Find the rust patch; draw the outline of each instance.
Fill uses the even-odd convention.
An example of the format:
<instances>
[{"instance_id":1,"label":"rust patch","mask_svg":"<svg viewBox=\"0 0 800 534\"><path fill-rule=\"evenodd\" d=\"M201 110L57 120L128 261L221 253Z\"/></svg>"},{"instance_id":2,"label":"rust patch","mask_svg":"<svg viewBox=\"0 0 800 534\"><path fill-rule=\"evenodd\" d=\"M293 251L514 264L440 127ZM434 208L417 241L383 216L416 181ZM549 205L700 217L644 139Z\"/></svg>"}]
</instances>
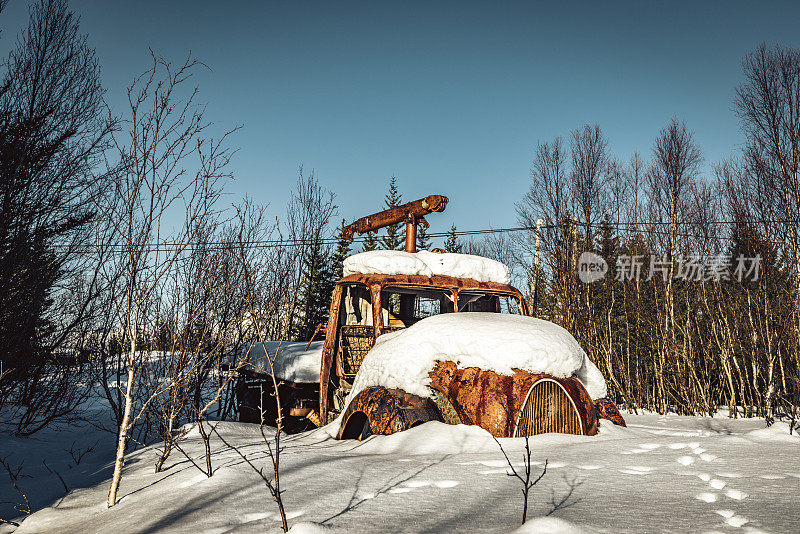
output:
<instances>
[{"instance_id":1,"label":"rust patch","mask_svg":"<svg viewBox=\"0 0 800 534\"><path fill-rule=\"evenodd\" d=\"M619 426L626 427L627 425L617 407L610 399L606 398L595 400L594 404L598 418L606 419Z\"/></svg>"},{"instance_id":2,"label":"rust patch","mask_svg":"<svg viewBox=\"0 0 800 534\"><path fill-rule=\"evenodd\" d=\"M578 380L574 377L563 379L544 374L537 374L515 369L513 375L507 376L473 367L462 369L457 368L455 363L448 361L439 361L429 375L431 379L430 387L444 395L451 403L462 421L480 426L496 437L511 437L528 391L535 382L543 378L550 378L560 383L575 403L585 435L593 435L597 433L597 421L595 408L588 394Z\"/></svg>"}]
</instances>

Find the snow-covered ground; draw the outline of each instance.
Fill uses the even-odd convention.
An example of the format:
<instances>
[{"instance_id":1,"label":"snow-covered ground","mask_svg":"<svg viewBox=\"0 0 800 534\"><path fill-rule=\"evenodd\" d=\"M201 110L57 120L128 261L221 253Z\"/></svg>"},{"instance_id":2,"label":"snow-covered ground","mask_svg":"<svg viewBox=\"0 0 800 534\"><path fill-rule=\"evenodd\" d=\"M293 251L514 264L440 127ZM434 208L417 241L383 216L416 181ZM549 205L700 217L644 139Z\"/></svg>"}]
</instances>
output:
<instances>
[{"instance_id":1,"label":"snow-covered ground","mask_svg":"<svg viewBox=\"0 0 800 534\"><path fill-rule=\"evenodd\" d=\"M790 436L785 422L766 429L763 420L626 414L628 429L604 423L598 436L539 435L530 439L536 467L548 460L548 472L531 493L527 532L630 532L797 532L800 526L800 437ZM373 436L363 442L333 440L324 429L286 438L282 470L285 505L295 532L384 532L513 531L519 527L522 505L519 481L505 475L508 469L495 441L480 428L429 423L391 437ZM85 428L46 433L32 442L0 437L0 457L27 458L25 466L37 476L21 479L20 486L38 494L36 507L50 503L23 521L17 532L252 532L279 529L277 509L260 479L235 451L213 436L215 474L209 480L176 451L162 473L152 473L157 451L147 447L129 455L117 507L105 508L112 451L106 442L69 470L70 456L63 451L75 439L92 444L97 437ZM266 448L256 425L221 422L218 431L253 462L270 470ZM513 462L521 465L524 439L501 439ZM47 454L48 465L61 473L72 491L65 496L59 480L42 466L40 454ZM182 445L191 456L201 457L202 446L195 432ZM15 500L10 486L0 483L0 501Z\"/></svg>"}]
</instances>

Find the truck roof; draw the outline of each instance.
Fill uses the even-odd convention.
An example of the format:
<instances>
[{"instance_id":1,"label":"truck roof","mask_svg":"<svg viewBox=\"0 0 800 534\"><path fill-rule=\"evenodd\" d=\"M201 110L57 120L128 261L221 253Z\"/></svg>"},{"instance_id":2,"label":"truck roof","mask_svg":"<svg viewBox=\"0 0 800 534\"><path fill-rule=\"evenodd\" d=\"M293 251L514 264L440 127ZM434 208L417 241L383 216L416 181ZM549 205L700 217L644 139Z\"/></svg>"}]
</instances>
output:
<instances>
[{"instance_id":1,"label":"truck roof","mask_svg":"<svg viewBox=\"0 0 800 534\"><path fill-rule=\"evenodd\" d=\"M488 258L467 254L431 252L427 251L411 252L392 250L376 250L353 255L345 259L343 266L343 276L358 274L363 275L400 275L430 277L443 276L461 279L469 279L478 282L508 285L511 281L508 267L502 263Z\"/></svg>"}]
</instances>

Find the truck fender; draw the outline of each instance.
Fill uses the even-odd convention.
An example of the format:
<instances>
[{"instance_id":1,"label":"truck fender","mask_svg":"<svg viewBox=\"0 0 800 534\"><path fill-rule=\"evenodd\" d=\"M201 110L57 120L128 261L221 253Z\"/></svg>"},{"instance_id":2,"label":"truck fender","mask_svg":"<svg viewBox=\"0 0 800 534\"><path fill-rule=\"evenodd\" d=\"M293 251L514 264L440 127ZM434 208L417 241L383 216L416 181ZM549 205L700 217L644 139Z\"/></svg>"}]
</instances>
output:
<instances>
[{"instance_id":1,"label":"truck fender","mask_svg":"<svg viewBox=\"0 0 800 534\"><path fill-rule=\"evenodd\" d=\"M358 393L351 401L343 414L341 427L337 439L364 439L372 434L383 435L388 435L403 431L428 421L445 421L433 400L414 395L399 389L388 389L384 387L369 387Z\"/></svg>"}]
</instances>

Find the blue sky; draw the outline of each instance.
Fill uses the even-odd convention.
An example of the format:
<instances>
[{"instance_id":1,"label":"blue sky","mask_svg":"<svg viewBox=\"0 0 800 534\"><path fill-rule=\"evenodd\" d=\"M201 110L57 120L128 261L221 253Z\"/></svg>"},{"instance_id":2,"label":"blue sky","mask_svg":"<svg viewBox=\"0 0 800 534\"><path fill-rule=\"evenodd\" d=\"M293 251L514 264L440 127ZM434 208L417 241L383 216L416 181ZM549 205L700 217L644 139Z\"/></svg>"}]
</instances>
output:
<instances>
[{"instance_id":1,"label":"blue sky","mask_svg":"<svg viewBox=\"0 0 800 534\"><path fill-rule=\"evenodd\" d=\"M742 139L731 103L741 77L741 58L760 43L800 46L800 2L524 2L355 3L351 2L116 2L94 0L73 3L100 61L110 103L122 106L125 86L148 65L148 47L178 62L190 51L213 69L197 78L210 118L224 125L244 124L233 143L240 148L233 165L236 181L229 190L237 197L246 194L282 213L300 164L336 193L341 216L349 220L380 209L390 176L394 173L406 201L437 192L452 199L445 213L431 216L432 231L444 231L454 222L462 230L515 225L514 202L526 192L535 144L589 123L600 123L614 153L626 160L635 149L648 158L655 135L673 115L686 120L702 148L706 168L735 151ZM12 0L0 21L4 30L0 50L4 54L27 19L27 1Z\"/></svg>"}]
</instances>

